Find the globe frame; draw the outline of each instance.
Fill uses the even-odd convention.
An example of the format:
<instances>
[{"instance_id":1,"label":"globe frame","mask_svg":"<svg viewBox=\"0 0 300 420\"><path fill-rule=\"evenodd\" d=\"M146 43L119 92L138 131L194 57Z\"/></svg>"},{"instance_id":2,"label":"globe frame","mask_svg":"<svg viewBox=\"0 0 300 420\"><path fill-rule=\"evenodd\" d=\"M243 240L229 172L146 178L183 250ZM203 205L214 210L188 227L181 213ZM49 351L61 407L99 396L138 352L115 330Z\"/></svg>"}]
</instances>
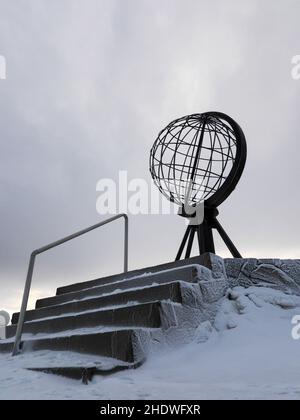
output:
<instances>
[{"instance_id":1,"label":"globe frame","mask_svg":"<svg viewBox=\"0 0 300 420\"><path fill-rule=\"evenodd\" d=\"M230 145L223 131L222 136L228 146L227 159L226 166L222 166L222 170L218 180L219 184L215 191L210 195L204 195L204 214L203 221L196 226L191 222L188 226L176 257L176 260L180 259L186 244L187 246L185 258L190 256L195 234L197 234L200 254L208 252L215 253L215 249L212 231L212 229L216 229L234 257L241 258L241 255L224 230L217 219L219 213L217 207L225 201L235 188L239 181L245 166L247 155L247 147L245 135L238 123L225 113L215 111L205 112L205 113L188 115L177 119L173 121L160 131L151 149L149 162L150 172L154 182L165 197L181 206L179 214L185 217L193 218L193 213L185 211L185 203L180 194L175 197L173 192L168 187L164 189L162 183L163 182L167 185L164 177L160 174L164 174L163 167L168 167L168 177L172 171L174 178L174 182L178 182L175 176L178 164L176 160L179 149L182 144L180 137L183 132L183 128L178 132L179 136L173 135L171 130L175 127L186 127L186 122L190 120L197 121L200 126L195 128L197 132L193 138L195 142L190 164L186 166L186 157L182 166L185 174L188 173L190 177L192 188L196 185L195 178L196 171L204 171L209 183L209 177L212 172L205 171L199 167L202 149L208 149L202 145L205 133L216 133L216 130L209 125L213 122L216 127L216 121L224 127L234 144L235 148L235 155L232 161L232 167L224 179L225 170L228 160ZM170 151L174 151L170 164L163 162L163 157L166 150ZM211 168L214 161L212 158L215 144L212 144L209 164ZM223 164L223 150L220 140L219 142ZM176 139L174 143L174 149L169 147L172 140ZM163 149L164 141L171 139ZM195 200L194 207L198 206L197 200ZM158 157L155 155L159 154L159 147L162 151ZM214 189L209 187L207 192ZM180 179L180 181L186 182L186 180ZM168 178L169 183L172 177ZM219 181L224 178L223 182ZM196 152L194 156L195 148Z\"/></svg>"},{"instance_id":2,"label":"globe frame","mask_svg":"<svg viewBox=\"0 0 300 420\"><path fill-rule=\"evenodd\" d=\"M236 150L231 169L225 180L209 198L204 200L207 207L218 207L229 196L236 186L242 174L246 160L247 149L245 137L241 128L232 118L225 114L220 112L208 112L200 114L192 114L176 119L166 126L159 134L151 149L149 165L151 175L155 183L164 196L171 201L181 205L185 204L178 197L174 197L171 191L167 192L163 185L165 181L163 176L165 167L168 167L168 172L172 174L175 179L175 170L182 178L182 172L189 173L192 179L195 172L199 170L205 172L205 177L210 178L208 171L196 167L196 157L192 166L192 157L189 165L185 159L184 165L177 164L176 158L181 154L180 149L183 142L180 138L183 128L188 127L187 121L199 121L199 126L194 127L196 133L193 137L198 136L201 129L200 140L203 139L204 131L210 135L214 132L214 127L209 127L208 123L213 125L216 121L225 127L231 129ZM165 154L169 150L174 150L173 162L167 164L162 161ZM166 140L170 139L177 143L171 149L169 142L160 154L159 159L156 155ZM218 136L220 153L222 157L226 155L223 151L223 146ZM178 136L172 134L173 127L181 128ZM224 170L228 162L227 161L216 183L217 184L224 174ZM229 149L229 142L223 132L221 136L227 141ZM201 160L201 154L202 144L198 150ZM205 185L205 196L206 190L212 189ZM194 146L192 153L196 150ZM227 157L230 155L228 149Z\"/></svg>"}]
</instances>

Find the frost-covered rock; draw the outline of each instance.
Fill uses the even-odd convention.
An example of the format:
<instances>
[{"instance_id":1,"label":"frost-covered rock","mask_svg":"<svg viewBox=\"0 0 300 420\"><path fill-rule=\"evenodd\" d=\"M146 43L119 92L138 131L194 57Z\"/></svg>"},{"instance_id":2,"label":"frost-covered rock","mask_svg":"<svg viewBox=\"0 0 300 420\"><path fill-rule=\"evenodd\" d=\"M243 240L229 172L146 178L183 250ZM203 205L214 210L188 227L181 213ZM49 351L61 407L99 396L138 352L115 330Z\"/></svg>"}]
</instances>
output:
<instances>
[{"instance_id":1,"label":"frost-covered rock","mask_svg":"<svg viewBox=\"0 0 300 420\"><path fill-rule=\"evenodd\" d=\"M217 301L223 297L224 296L229 285L227 279L223 278L213 280L204 282L200 280L199 284L204 303L212 303Z\"/></svg>"},{"instance_id":2,"label":"frost-covered rock","mask_svg":"<svg viewBox=\"0 0 300 420\"><path fill-rule=\"evenodd\" d=\"M202 256L203 260L203 264L211 271L211 276L215 279L223 278L227 278L225 263L225 262L220 256L210 253L208 253Z\"/></svg>"},{"instance_id":3,"label":"frost-covered rock","mask_svg":"<svg viewBox=\"0 0 300 420\"><path fill-rule=\"evenodd\" d=\"M255 286L267 286L290 293L294 293L300 296L300 260L261 259L263 260L251 258L249 259L226 259L224 260L227 276L231 287L240 286L248 287Z\"/></svg>"}]
</instances>

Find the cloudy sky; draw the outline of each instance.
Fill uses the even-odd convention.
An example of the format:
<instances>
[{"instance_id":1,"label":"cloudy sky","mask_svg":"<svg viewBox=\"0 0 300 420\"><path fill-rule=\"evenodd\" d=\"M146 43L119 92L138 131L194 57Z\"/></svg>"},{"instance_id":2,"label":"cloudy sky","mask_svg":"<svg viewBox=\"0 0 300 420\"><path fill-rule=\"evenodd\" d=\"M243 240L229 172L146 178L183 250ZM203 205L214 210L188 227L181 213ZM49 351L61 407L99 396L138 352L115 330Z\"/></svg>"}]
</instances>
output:
<instances>
[{"instance_id":1,"label":"cloudy sky","mask_svg":"<svg viewBox=\"0 0 300 420\"><path fill-rule=\"evenodd\" d=\"M129 179L138 177L150 181L148 170L149 150L159 131L170 121L186 114L215 110L226 112L239 122L246 134L248 145L248 160L243 177L237 188L220 210L220 220L244 256L300 258L299 231L300 194L299 187L300 80L291 78L291 57L300 54L300 4L299 0L116 0L0 0L0 53L7 61L7 80L0 80L0 236L0 309L14 310L18 309L25 279L29 254L33 249L101 220L96 211L97 181L102 178L118 179L118 170L128 170ZM54 293L56 287L70 282L122 271L122 242L121 221L39 257L33 282L32 299ZM185 227L184 221L174 215L139 216L130 216L130 269L173 260ZM218 253L225 256L228 252L218 240Z\"/></svg>"}]
</instances>

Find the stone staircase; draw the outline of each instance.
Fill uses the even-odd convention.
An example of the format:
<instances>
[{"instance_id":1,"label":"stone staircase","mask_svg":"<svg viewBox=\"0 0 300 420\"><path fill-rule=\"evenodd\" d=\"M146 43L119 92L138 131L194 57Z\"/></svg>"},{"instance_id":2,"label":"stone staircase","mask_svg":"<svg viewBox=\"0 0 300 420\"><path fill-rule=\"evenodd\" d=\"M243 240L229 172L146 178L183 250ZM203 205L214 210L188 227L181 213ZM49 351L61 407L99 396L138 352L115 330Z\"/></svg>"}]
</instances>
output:
<instances>
[{"instance_id":1,"label":"stone staircase","mask_svg":"<svg viewBox=\"0 0 300 420\"><path fill-rule=\"evenodd\" d=\"M139 367L150 353L167 346L189 342L195 330L200 323L214 318L218 307L218 302L225 292L228 286L223 260L209 253L201 256L112 276L58 288L55 296L37 300L35 309L26 312L22 341L22 352L44 352L44 365L26 367L30 369L60 374L67 376L82 378L85 383L95 374L105 374L128 368ZM6 327L6 339L0 341L0 352L11 352L19 315L17 312L12 318L12 325ZM62 352L64 356L61 366L49 363L51 352ZM72 360L78 356L79 364L66 366L67 354L72 355ZM83 355L95 356L93 364L85 362Z\"/></svg>"}]
</instances>

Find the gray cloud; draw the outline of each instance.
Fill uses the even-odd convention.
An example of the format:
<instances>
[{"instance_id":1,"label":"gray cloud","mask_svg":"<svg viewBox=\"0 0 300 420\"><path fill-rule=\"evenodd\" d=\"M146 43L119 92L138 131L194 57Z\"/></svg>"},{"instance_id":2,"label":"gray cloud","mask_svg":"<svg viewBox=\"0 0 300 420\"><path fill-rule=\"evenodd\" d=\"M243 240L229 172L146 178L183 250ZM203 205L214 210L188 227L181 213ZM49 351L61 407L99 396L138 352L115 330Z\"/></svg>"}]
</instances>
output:
<instances>
[{"instance_id":1,"label":"gray cloud","mask_svg":"<svg viewBox=\"0 0 300 420\"><path fill-rule=\"evenodd\" d=\"M32 249L99 220L95 209L97 180L104 177L117 178L119 169L128 169L130 177L150 178L148 171L149 150L159 130L174 118L191 113L212 110L221 110L233 116L243 126L248 142L249 154L245 173L237 189L221 209L220 219L244 254L248 256L299 256L299 169L298 118L300 83L291 78L291 57L300 53L298 20L300 5L297 0L274 2L270 0L260 1L132 0L45 1L23 0L9 2L0 0L0 53L7 59L7 81L0 80L0 186L1 238L0 247L1 305L13 310L18 306L26 272L27 259ZM34 297L44 293L53 293L55 287L71 281L119 271L122 267L122 249L120 225L115 225L39 258L34 285ZM130 268L158 263L174 258L185 224L175 216L138 216L131 218ZM219 254L227 254L220 242Z\"/></svg>"}]
</instances>

